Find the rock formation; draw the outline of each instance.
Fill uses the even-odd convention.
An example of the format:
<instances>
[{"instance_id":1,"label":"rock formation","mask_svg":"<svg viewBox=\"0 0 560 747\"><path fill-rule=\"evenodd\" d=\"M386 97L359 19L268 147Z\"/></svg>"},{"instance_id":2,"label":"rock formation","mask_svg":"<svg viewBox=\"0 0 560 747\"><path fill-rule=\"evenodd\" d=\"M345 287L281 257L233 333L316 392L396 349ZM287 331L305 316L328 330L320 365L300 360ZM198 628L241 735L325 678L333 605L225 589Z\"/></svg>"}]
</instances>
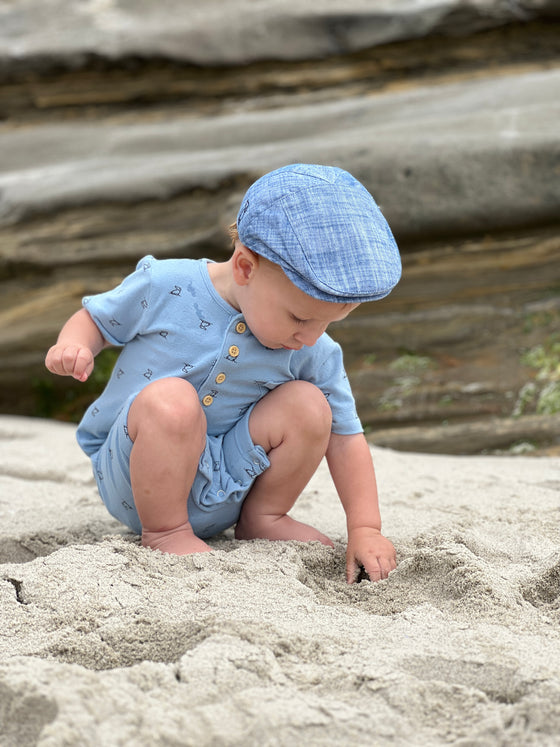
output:
<instances>
[{"instance_id":1,"label":"rock formation","mask_svg":"<svg viewBox=\"0 0 560 747\"><path fill-rule=\"evenodd\" d=\"M295 2L165 2L141 12L124 0L80 3L30 0L0 8L0 379L0 411L75 417L102 382L108 359L89 388L53 378L43 369L43 356L65 318L79 306L81 296L116 284L144 254L223 258L229 252L224 227L233 220L243 191L254 178L273 167L296 160L334 163L350 170L371 189L392 226L403 253L404 279L389 299L363 307L332 333L343 343L361 414L376 443L429 450L474 451L559 442L560 288L560 140L559 3L551 0L407 3L322 0L310 10Z\"/></svg>"}]
</instances>

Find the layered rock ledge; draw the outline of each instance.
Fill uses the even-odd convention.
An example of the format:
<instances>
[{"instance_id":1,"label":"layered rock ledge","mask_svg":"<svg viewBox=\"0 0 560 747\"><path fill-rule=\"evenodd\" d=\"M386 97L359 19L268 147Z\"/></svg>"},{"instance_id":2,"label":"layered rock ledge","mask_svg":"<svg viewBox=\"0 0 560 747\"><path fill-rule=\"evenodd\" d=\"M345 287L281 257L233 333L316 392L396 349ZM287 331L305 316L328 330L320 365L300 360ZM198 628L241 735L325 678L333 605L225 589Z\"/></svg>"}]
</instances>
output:
<instances>
[{"instance_id":1,"label":"layered rock ledge","mask_svg":"<svg viewBox=\"0 0 560 747\"><path fill-rule=\"evenodd\" d=\"M393 227L403 253L403 282L386 301L365 306L332 333L342 341L363 419L378 443L430 450L473 451L555 445L560 404L558 320L560 316L559 170L560 70L557 2L405 3L320 2L310 12L293 3L163 3L146 15L125 3L19 3L0 10L0 114L0 409L5 412L75 417L102 382L105 362L92 389L50 378L41 362L61 323L79 305L80 297L118 282L142 255L226 257L228 250L224 227L233 219L243 191L260 173L292 160L327 162L349 169L371 189Z\"/></svg>"}]
</instances>

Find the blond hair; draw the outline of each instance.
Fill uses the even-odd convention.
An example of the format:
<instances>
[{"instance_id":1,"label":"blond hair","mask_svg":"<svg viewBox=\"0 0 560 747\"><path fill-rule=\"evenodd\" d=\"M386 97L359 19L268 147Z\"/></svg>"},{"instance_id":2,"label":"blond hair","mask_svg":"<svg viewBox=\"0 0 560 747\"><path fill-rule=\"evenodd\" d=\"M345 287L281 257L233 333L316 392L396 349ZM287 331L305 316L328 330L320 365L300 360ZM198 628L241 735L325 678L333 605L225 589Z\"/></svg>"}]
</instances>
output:
<instances>
[{"instance_id":1,"label":"blond hair","mask_svg":"<svg viewBox=\"0 0 560 747\"><path fill-rule=\"evenodd\" d=\"M234 249L236 242L240 240L236 221L228 226L227 231L229 236L232 243Z\"/></svg>"}]
</instances>

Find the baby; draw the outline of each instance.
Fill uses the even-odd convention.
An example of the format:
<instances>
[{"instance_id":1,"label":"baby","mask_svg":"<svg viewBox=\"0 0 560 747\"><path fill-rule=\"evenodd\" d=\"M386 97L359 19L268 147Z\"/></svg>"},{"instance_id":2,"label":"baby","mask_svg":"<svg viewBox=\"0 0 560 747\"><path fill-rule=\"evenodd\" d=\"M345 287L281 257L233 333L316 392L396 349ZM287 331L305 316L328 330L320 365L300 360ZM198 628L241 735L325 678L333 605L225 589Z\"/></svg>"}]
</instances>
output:
<instances>
[{"instance_id":1,"label":"baby","mask_svg":"<svg viewBox=\"0 0 560 747\"><path fill-rule=\"evenodd\" d=\"M347 582L354 582L362 567L373 581L386 578L396 564L394 546L382 535L374 468L344 368L340 346L325 333L329 323L342 320L361 303L380 299L392 290L402 274L399 254L391 231L369 192L346 171L334 167L298 164L277 169L256 181L245 195L237 219L232 257L226 262L183 259L159 261L148 255L116 289L83 299L83 307L66 322L55 345L47 352L46 365L51 372L85 381L92 372L95 356L109 344L123 347L105 391L88 409L77 430L78 443L90 457L101 497L110 513L141 536L144 546L179 555L212 550L204 540L234 525L236 539L317 541L332 546L331 540L315 528L289 517L289 511L325 456L347 519Z\"/></svg>"}]
</instances>

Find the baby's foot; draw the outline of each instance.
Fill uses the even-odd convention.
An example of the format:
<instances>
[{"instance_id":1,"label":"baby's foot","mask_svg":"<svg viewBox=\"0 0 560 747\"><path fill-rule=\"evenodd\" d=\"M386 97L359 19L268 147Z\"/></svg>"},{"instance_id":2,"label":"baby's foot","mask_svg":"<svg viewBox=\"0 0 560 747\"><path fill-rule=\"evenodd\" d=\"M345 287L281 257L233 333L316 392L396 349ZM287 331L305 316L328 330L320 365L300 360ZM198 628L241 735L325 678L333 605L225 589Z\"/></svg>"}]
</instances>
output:
<instances>
[{"instance_id":1,"label":"baby's foot","mask_svg":"<svg viewBox=\"0 0 560 747\"><path fill-rule=\"evenodd\" d=\"M203 552L209 552L212 548L201 539L195 535L188 521L173 529L161 531L152 531L143 529L142 534L142 545L146 547L166 553L180 555L184 555Z\"/></svg>"},{"instance_id":2,"label":"baby's foot","mask_svg":"<svg viewBox=\"0 0 560 747\"><path fill-rule=\"evenodd\" d=\"M295 540L304 542L317 541L334 548L333 542L318 530L311 526L295 520L286 514L280 515L260 515L256 517L242 517L234 530L236 539L247 540L259 538L273 540Z\"/></svg>"}]
</instances>

